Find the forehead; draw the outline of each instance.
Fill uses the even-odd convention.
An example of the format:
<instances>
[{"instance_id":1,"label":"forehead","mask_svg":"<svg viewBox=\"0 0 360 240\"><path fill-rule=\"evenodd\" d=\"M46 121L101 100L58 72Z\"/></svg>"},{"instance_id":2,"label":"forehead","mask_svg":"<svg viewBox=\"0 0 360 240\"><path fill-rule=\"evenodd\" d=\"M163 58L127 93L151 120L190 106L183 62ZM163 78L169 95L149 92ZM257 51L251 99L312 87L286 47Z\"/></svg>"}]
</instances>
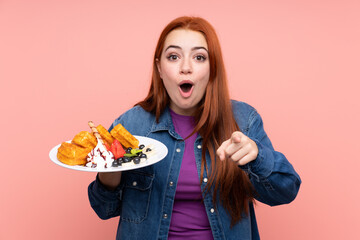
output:
<instances>
[{"instance_id":1,"label":"forehead","mask_svg":"<svg viewBox=\"0 0 360 240\"><path fill-rule=\"evenodd\" d=\"M165 50L169 45L174 45L179 46L182 48L190 47L188 48L197 47L204 47L208 50L208 46L205 38L203 34L197 31L190 30L184 29L175 29L168 34L165 40L164 47Z\"/></svg>"}]
</instances>

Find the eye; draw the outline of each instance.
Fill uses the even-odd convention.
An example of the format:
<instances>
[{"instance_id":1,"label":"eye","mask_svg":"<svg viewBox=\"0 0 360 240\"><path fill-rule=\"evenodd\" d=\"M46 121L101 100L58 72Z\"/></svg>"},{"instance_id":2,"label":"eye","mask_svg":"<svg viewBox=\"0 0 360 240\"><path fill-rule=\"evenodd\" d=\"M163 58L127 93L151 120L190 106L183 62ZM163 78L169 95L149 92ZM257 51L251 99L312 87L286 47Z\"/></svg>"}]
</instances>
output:
<instances>
[{"instance_id":1,"label":"eye","mask_svg":"<svg viewBox=\"0 0 360 240\"><path fill-rule=\"evenodd\" d=\"M200 54L198 55L196 55L195 58L196 60L202 62L206 60L207 59L204 55Z\"/></svg>"},{"instance_id":2,"label":"eye","mask_svg":"<svg viewBox=\"0 0 360 240\"><path fill-rule=\"evenodd\" d=\"M171 54L166 57L166 58L171 61L174 61L178 59L179 57L178 56L174 54Z\"/></svg>"}]
</instances>

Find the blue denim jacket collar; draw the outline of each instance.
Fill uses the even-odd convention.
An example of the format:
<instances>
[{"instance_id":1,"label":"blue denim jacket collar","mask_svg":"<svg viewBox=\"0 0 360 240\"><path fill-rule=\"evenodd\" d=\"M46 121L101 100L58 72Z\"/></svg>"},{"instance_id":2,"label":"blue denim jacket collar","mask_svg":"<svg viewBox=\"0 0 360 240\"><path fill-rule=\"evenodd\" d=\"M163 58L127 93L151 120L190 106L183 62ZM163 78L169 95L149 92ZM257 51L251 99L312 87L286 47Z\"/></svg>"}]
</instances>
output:
<instances>
[{"instance_id":1,"label":"blue denim jacket collar","mask_svg":"<svg viewBox=\"0 0 360 240\"><path fill-rule=\"evenodd\" d=\"M169 107L166 107L162 115L160 116L159 121L158 123L155 118L151 128L151 132L164 131L168 131L171 136L178 140L182 140L182 138L175 130L172 120ZM202 138L199 134L196 140L201 140Z\"/></svg>"}]
</instances>

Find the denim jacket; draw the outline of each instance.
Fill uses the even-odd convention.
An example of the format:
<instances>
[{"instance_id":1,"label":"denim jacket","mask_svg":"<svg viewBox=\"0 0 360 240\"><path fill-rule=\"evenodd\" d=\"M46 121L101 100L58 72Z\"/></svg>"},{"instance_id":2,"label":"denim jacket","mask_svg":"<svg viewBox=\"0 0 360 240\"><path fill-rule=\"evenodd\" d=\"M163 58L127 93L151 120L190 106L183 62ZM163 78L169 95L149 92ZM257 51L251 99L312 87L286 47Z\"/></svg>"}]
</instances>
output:
<instances>
[{"instance_id":1,"label":"denim jacket","mask_svg":"<svg viewBox=\"0 0 360 240\"><path fill-rule=\"evenodd\" d=\"M141 107L136 106L125 113L115 120L109 131L120 122L131 134L149 137L160 141L168 147L168 154L162 161L150 166L122 173L121 183L115 191L108 191L97 179L89 185L88 192L91 206L101 219L108 219L113 217L120 216L116 239L167 239L179 172L185 144L183 140L175 131L168 108L162 115L157 123L154 114L144 111ZM301 181L294 169L282 153L275 151L263 128L262 119L255 109L244 102L232 101L234 116L242 132L256 142L259 151L257 159L241 167L248 175L257 193L256 200L271 206L289 203L296 197ZM253 204L249 202L250 210L248 215L244 215L241 221L230 228L231 218L219 202L214 206L212 200L212 193L203 196L203 200L214 239L260 239L255 216ZM200 180L200 172L202 139L199 135L196 140L194 148L197 168ZM202 190L206 185L207 177L205 172L200 182ZM207 156L207 166L211 166L208 154Z\"/></svg>"}]
</instances>

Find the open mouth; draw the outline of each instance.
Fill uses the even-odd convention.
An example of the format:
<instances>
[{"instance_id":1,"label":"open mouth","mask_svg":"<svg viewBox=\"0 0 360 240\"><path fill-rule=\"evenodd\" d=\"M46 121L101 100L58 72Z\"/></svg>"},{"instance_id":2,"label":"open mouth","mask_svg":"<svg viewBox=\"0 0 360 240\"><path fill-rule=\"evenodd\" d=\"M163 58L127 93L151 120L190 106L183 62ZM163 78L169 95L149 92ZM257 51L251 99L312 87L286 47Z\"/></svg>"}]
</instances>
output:
<instances>
[{"instance_id":1,"label":"open mouth","mask_svg":"<svg viewBox=\"0 0 360 240\"><path fill-rule=\"evenodd\" d=\"M185 93L186 93L190 92L193 86L191 83L184 83L180 85L181 90Z\"/></svg>"},{"instance_id":2,"label":"open mouth","mask_svg":"<svg viewBox=\"0 0 360 240\"><path fill-rule=\"evenodd\" d=\"M190 97L194 88L194 83L189 80L185 80L181 82L179 86L180 93L182 97L186 98Z\"/></svg>"}]
</instances>

